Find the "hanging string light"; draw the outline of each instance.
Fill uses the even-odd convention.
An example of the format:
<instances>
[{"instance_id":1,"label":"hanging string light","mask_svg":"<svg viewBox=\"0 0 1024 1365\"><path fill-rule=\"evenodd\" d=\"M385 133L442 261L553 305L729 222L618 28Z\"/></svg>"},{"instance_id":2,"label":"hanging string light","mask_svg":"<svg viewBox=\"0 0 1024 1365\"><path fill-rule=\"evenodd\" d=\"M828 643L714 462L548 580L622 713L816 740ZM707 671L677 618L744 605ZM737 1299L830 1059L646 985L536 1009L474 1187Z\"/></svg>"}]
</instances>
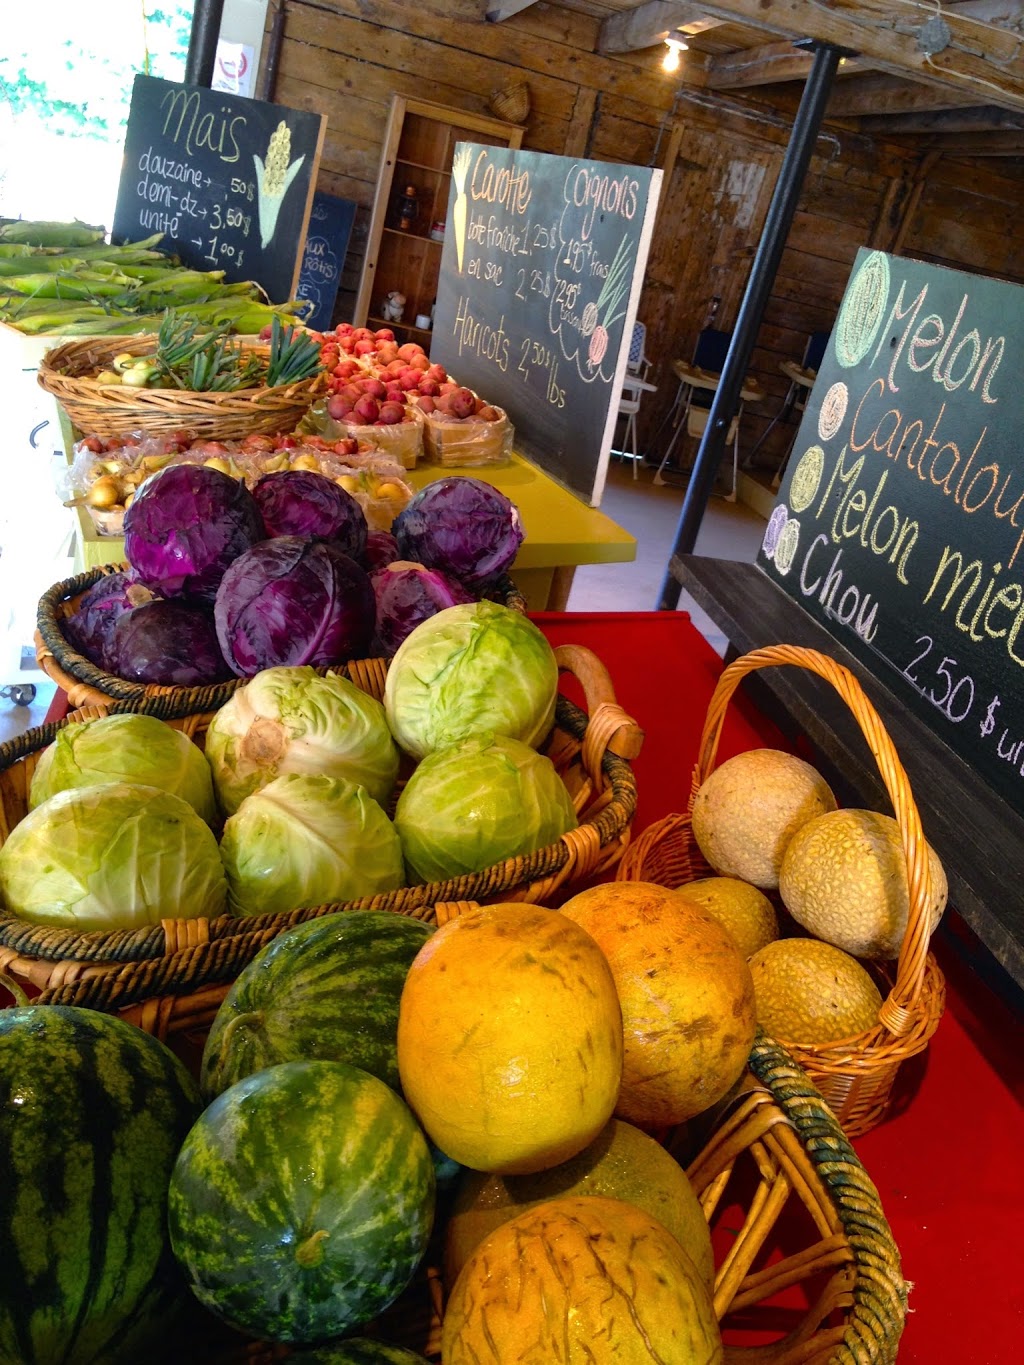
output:
<instances>
[{"instance_id":1,"label":"hanging string light","mask_svg":"<svg viewBox=\"0 0 1024 1365\"><path fill-rule=\"evenodd\" d=\"M687 42L680 37L670 36L665 39L666 50L662 62L662 69L667 72L674 72L678 70L680 65L680 52L689 48Z\"/></svg>"}]
</instances>

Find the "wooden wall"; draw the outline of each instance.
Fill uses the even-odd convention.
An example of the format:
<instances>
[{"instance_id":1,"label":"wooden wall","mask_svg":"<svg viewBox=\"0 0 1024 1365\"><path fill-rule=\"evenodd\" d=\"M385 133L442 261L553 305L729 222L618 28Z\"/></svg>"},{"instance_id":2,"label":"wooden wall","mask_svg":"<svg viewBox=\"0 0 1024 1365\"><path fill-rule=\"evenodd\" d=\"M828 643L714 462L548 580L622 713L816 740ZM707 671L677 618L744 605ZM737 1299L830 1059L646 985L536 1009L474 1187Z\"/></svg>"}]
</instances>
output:
<instances>
[{"instance_id":1,"label":"wooden wall","mask_svg":"<svg viewBox=\"0 0 1024 1365\"><path fill-rule=\"evenodd\" d=\"M646 324L657 389L641 413L641 439L652 443L677 387L670 360L691 357L698 332L713 313L715 326L729 330L736 316L791 129L797 91L789 107L680 85L662 71L654 51L610 57L595 54L598 21L551 4L536 4L497 26L481 20L477 0L272 0L268 23L283 8L283 35L272 98L283 105L326 113L329 121L318 187L361 205L335 321L351 316L390 99L395 92L486 114L490 93L514 78L527 80L532 102L523 147L668 169L638 315ZM778 364L801 359L809 333L831 328L857 248L866 245L1024 282L1024 225L1018 210L1020 181L1000 179L998 159L960 163L873 141L844 127L826 124L818 139L750 366L768 395L746 412L742 449L749 452L781 405L789 384ZM795 432L792 418L773 429L756 456L770 466L780 459Z\"/></svg>"}]
</instances>

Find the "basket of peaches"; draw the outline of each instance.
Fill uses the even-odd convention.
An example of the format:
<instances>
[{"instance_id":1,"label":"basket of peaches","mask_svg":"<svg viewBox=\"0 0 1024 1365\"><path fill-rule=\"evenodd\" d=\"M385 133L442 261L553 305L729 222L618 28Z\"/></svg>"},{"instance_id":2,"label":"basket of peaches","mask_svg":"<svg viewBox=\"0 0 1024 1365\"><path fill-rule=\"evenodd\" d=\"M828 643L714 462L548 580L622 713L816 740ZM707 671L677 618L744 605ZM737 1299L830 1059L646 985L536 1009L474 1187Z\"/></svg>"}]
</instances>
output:
<instances>
[{"instance_id":1,"label":"basket of peaches","mask_svg":"<svg viewBox=\"0 0 1024 1365\"><path fill-rule=\"evenodd\" d=\"M445 466L475 466L503 462L509 457L514 432L506 413L452 378L441 363L432 362L418 343L398 343L391 328L372 330L343 323L322 338L322 360L330 375L330 395L314 405L310 415L312 427L324 438L348 435L386 452L406 468L413 468L421 454Z\"/></svg>"}]
</instances>

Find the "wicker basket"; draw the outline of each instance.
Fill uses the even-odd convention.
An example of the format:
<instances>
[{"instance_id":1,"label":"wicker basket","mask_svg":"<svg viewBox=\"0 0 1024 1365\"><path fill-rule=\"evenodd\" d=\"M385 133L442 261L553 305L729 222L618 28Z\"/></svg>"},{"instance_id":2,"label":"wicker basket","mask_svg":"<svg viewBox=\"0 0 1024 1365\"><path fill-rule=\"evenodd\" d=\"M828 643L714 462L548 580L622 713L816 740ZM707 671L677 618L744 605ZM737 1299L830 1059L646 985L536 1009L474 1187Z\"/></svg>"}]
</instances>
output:
<instances>
[{"instance_id":1,"label":"wicker basket","mask_svg":"<svg viewBox=\"0 0 1024 1365\"><path fill-rule=\"evenodd\" d=\"M907 861L910 904L907 932L896 968L872 966L885 995L877 1026L860 1035L828 1044L810 1045L781 1040L826 1098L849 1137L861 1136L885 1117L900 1064L925 1049L938 1024L945 1001L944 977L928 947L930 888L927 847L908 780L885 726L852 672L815 650L791 646L775 646L751 651L724 669L709 705L692 782L689 811L699 787L713 770L728 701L743 678L762 668L785 664L806 668L829 682L850 708L874 756L891 801ZM645 880L676 888L713 873L696 846L689 813L672 815L646 829L622 859L616 874L618 880Z\"/></svg>"},{"instance_id":2,"label":"wicker basket","mask_svg":"<svg viewBox=\"0 0 1024 1365\"><path fill-rule=\"evenodd\" d=\"M512 82L494 90L490 96L489 103L492 110L500 119L517 124L524 124L530 113L531 103L529 87L525 82Z\"/></svg>"},{"instance_id":3,"label":"wicker basket","mask_svg":"<svg viewBox=\"0 0 1024 1365\"><path fill-rule=\"evenodd\" d=\"M69 641L64 632L65 623L74 612L82 595L105 576L124 570L128 567L125 563L112 563L97 567L52 586L40 597L34 643L39 668L66 693L72 708L104 704L113 700L137 703L163 698L175 707L175 715L183 714L182 708L196 712L211 711L222 705L245 679L237 678L197 688L137 683L107 672L80 653ZM506 575L488 596L522 615L526 613L526 601ZM347 664L349 670L359 669L373 676L386 670L386 660L369 660Z\"/></svg>"},{"instance_id":4,"label":"wicker basket","mask_svg":"<svg viewBox=\"0 0 1024 1365\"><path fill-rule=\"evenodd\" d=\"M322 372L293 384L245 389L227 393L138 388L122 385L102 385L89 375L110 367L115 356L124 353L138 355L153 351L158 340L154 334L127 337L104 337L68 342L46 353L39 367L38 383L63 406L72 422L82 433L106 436L142 431L156 435L186 428L197 437L216 439L237 439L253 433L272 434L292 431L315 399L327 389L327 376ZM246 349L266 354L269 348L257 343L241 342Z\"/></svg>"},{"instance_id":5,"label":"wicker basket","mask_svg":"<svg viewBox=\"0 0 1024 1365\"><path fill-rule=\"evenodd\" d=\"M636 804L636 788L629 762L639 751L643 733L616 702L607 670L589 649L563 645L554 651L561 671L573 673L582 686L587 712L559 696L554 730L544 748L573 799L580 825L544 848L447 881L410 886L347 903L252 917L221 916L215 919L173 920L133 930L82 932L36 926L0 912L0 971L38 989L85 976L104 974L108 999L130 1004L147 999L151 1007L173 1013L180 1004L191 1029L202 988L219 988L201 1001L203 1011L216 1007L223 989L266 942L289 927L316 916L343 909L387 910L432 922L437 902L522 900L548 905L616 866L627 844ZM135 705L119 703L81 709L60 723L37 728L0 747L0 843L27 812L27 797L38 756L61 728L72 720L130 711L161 716L201 745L213 711L195 712L184 701L163 696ZM386 677L386 661L373 659L341 668L358 687L381 700Z\"/></svg>"}]
</instances>

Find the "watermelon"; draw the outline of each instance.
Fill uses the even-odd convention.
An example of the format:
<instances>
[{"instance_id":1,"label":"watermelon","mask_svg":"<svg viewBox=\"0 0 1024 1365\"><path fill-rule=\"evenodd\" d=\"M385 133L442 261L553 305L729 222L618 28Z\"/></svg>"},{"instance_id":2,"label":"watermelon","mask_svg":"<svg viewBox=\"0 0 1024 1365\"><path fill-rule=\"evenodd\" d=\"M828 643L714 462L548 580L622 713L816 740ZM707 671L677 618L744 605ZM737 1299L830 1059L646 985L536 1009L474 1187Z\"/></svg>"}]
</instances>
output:
<instances>
[{"instance_id":1,"label":"watermelon","mask_svg":"<svg viewBox=\"0 0 1024 1365\"><path fill-rule=\"evenodd\" d=\"M168 1183L177 1151L200 1111L198 1090L178 1060L159 1040L116 1017L79 1007L28 1006L0 1011L0 1360L5 1365L94 1365L152 1358L151 1338L164 1335L180 1301L187 1296L171 1255L165 1228Z\"/></svg>"},{"instance_id":2,"label":"watermelon","mask_svg":"<svg viewBox=\"0 0 1024 1365\"><path fill-rule=\"evenodd\" d=\"M347 1063L313 1060L279 1064L245 1078L221 1094L200 1117L181 1148L169 1185L169 1224L172 1247L198 1300L230 1325L260 1338L305 1344L324 1342L360 1325L390 1304L408 1284L426 1249L434 1214L434 1169L425 1138L405 1103L379 1079Z\"/></svg>"},{"instance_id":3,"label":"watermelon","mask_svg":"<svg viewBox=\"0 0 1024 1365\"><path fill-rule=\"evenodd\" d=\"M288 1359L305 1361L307 1365L429 1365L425 1357L406 1349L364 1337L360 1337L307 1351L292 1352Z\"/></svg>"},{"instance_id":4,"label":"watermelon","mask_svg":"<svg viewBox=\"0 0 1024 1365\"><path fill-rule=\"evenodd\" d=\"M294 1060L339 1060L366 1070L400 1092L396 1052L398 1008L403 985L411 962L434 928L393 912L341 912L312 919L282 934L266 945L235 981L219 1009L203 1052L201 1085L210 1099L249 1074L273 1065Z\"/></svg>"}]
</instances>

